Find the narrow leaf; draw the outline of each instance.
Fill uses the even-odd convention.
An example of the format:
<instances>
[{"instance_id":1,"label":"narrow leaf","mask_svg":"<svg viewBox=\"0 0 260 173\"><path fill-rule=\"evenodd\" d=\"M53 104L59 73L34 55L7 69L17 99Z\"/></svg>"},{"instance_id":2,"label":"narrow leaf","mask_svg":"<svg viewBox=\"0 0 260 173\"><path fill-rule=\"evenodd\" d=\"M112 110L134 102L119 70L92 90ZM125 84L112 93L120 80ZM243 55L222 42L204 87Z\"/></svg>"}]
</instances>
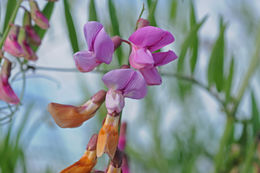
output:
<instances>
[{"instance_id":1,"label":"narrow leaf","mask_svg":"<svg viewBox=\"0 0 260 173\"><path fill-rule=\"evenodd\" d=\"M149 11L148 19L150 23L151 26L157 26L156 20L155 17L155 11L157 6L158 0L147 0L148 7Z\"/></svg>"},{"instance_id":2,"label":"narrow leaf","mask_svg":"<svg viewBox=\"0 0 260 173\"><path fill-rule=\"evenodd\" d=\"M251 121L252 119L252 123L254 135L255 136L259 133L260 127L259 112L257 104L254 93L252 91L251 93L251 111L252 117Z\"/></svg>"},{"instance_id":3,"label":"narrow leaf","mask_svg":"<svg viewBox=\"0 0 260 173\"><path fill-rule=\"evenodd\" d=\"M9 23L10 18L14 9L16 4L16 0L8 0L7 3L5 16L4 25L3 31L4 31Z\"/></svg>"},{"instance_id":4,"label":"narrow leaf","mask_svg":"<svg viewBox=\"0 0 260 173\"><path fill-rule=\"evenodd\" d=\"M171 4L170 11L170 18L171 20L175 20L177 15L177 9L178 5L177 0L173 0Z\"/></svg>"},{"instance_id":5,"label":"narrow leaf","mask_svg":"<svg viewBox=\"0 0 260 173\"><path fill-rule=\"evenodd\" d=\"M227 78L225 82L225 91L226 101L228 102L230 98L231 94L230 94L232 86L233 81L234 67L234 57L232 57L229 69L229 72Z\"/></svg>"},{"instance_id":6,"label":"narrow leaf","mask_svg":"<svg viewBox=\"0 0 260 173\"><path fill-rule=\"evenodd\" d=\"M189 48L194 41L195 38L196 40L196 35L200 28L206 20L207 18L208 17L204 17L201 22L198 23L192 27L192 28L185 39L181 47L181 50L178 62L177 71L180 72L183 70L185 59L187 52Z\"/></svg>"},{"instance_id":7,"label":"narrow leaf","mask_svg":"<svg viewBox=\"0 0 260 173\"><path fill-rule=\"evenodd\" d=\"M69 36L71 45L73 50L73 54L74 53L79 51L78 41L76 31L73 20L70 10L70 8L69 4L67 0L63 0L64 6L65 17L68 31Z\"/></svg>"},{"instance_id":8,"label":"narrow leaf","mask_svg":"<svg viewBox=\"0 0 260 173\"><path fill-rule=\"evenodd\" d=\"M50 21L52 13L53 13L54 5L56 3L52 2L48 2L45 6L43 10L42 11L43 15ZM36 25L35 24L34 29L41 39L43 39L47 30L42 29ZM33 49L35 51L39 48L36 46L34 46Z\"/></svg>"},{"instance_id":9,"label":"narrow leaf","mask_svg":"<svg viewBox=\"0 0 260 173\"><path fill-rule=\"evenodd\" d=\"M97 12L96 11L95 0L90 0L89 5L89 21L98 21Z\"/></svg>"},{"instance_id":10,"label":"narrow leaf","mask_svg":"<svg viewBox=\"0 0 260 173\"><path fill-rule=\"evenodd\" d=\"M108 3L110 18L112 26L112 31L113 35L117 35L120 36L119 22L118 21L116 10L113 0L109 0ZM120 46L119 48L117 48L116 52L115 52L117 56L118 62L121 66L123 61L122 50Z\"/></svg>"},{"instance_id":11,"label":"narrow leaf","mask_svg":"<svg viewBox=\"0 0 260 173\"><path fill-rule=\"evenodd\" d=\"M191 27L197 23L196 18L196 14L194 6L194 4L195 3L191 2L190 9L190 27L193 28Z\"/></svg>"},{"instance_id":12,"label":"narrow leaf","mask_svg":"<svg viewBox=\"0 0 260 173\"><path fill-rule=\"evenodd\" d=\"M223 87L224 75L224 67L225 41L224 37L226 26L225 24L224 26L222 19L220 20L219 35L212 49L212 50L208 67L208 82L211 87L214 83L215 84L218 91L221 91Z\"/></svg>"}]
</instances>

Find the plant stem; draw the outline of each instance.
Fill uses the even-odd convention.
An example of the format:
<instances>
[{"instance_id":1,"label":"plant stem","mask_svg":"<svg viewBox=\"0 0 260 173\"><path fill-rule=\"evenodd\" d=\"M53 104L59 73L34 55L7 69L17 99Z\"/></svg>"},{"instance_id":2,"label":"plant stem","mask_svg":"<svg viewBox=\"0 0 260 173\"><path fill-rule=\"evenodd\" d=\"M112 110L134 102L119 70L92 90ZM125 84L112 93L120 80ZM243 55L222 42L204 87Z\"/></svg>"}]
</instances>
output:
<instances>
[{"instance_id":1,"label":"plant stem","mask_svg":"<svg viewBox=\"0 0 260 173\"><path fill-rule=\"evenodd\" d=\"M221 138L219 147L218 152L216 155L215 160L215 173L218 173L222 171L221 169L223 169L223 164L224 158L225 152L224 154L225 148L226 148L232 132L234 120L234 117L232 116L227 116L227 119L223 136Z\"/></svg>"},{"instance_id":2,"label":"plant stem","mask_svg":"<svg viewBox=\"0 0 260 173\"><path fill-rule=\"evenodd\" d=\"M242 82L241 87L240 87L236 98L236 102L232 111L232 114L235 115L238 107L246 90L251 78L253 78L252 77L258 66L260 58L260 29L259 27L259 31L256 42L256 48L255 53L254 53L249 66L248 69L248 70Z\"/></svg>"},{"instance_id":3,"label":"plant stem","mask_svg":"<svg viewBox=\"0 0 260 173\"><path fill-rule=\"evenodd\" d=\"M22 3L23 0L18 0L17 2L14 10L9 21L9 24L5 30L3 34L3 36L1 40L0 41L0 49L1 49L8 34L11 27L10 24L13 23L16 17L16 15L21 3Z\"/></svg>"},{"instance_id":4,"label":"plant stem","mask_svg":"<svg viewBox=\"0 0 260 173\"><path fill-rule=\"evenodd\" d=\"M15 22L14 21L16 17L17 13L21 3L22 3L23 0L18 0L10 18L9 23L4 32L3 35L2 39L0 41L0 50L1 50L4 43L7 37L10 30L11 26L10 24ZM2 59L0 57L0 63Z\"/></svg>"}]
</instances>

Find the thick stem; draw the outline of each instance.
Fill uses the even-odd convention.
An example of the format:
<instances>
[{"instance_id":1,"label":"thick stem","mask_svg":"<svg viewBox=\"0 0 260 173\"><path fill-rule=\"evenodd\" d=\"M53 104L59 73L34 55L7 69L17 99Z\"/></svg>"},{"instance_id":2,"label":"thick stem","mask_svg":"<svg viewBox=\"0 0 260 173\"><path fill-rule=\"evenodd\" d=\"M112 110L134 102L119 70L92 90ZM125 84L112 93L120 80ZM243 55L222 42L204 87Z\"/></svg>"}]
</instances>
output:
<instances>
[{"instance_id":1,"label":"thick stem","mask_svg":"<svg viewBox=\"0 0 260 173\"><path fill-rule=\"evenodd\" d=\"M222 171L221 169L223 169L223 162L225 158L225 149L227 146L227 145L232 133L233 125L234 121L234 117L230 116L227 116L227 119L223 136L221 138L219 146L218 152L215 157L215 173L218 173Z\"/></svg>"}]
</instances>

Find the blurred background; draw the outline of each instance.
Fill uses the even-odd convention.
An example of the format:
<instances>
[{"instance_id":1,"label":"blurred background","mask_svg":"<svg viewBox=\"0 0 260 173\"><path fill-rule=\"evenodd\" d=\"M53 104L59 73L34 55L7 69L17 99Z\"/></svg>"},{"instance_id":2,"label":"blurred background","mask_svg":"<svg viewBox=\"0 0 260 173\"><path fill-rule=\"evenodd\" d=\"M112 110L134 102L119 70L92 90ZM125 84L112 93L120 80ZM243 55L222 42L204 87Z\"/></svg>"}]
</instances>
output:
<instances>
[{"instance_id":1,"label":"blurred background","mask_svg":"<svg viewBox=\"0 0 260 173\"><path fill-rule=\"evenodd\" d=\"M59 0L54 4L50 21L50 25L37 52L39 59L36 63L29 63L37 69L26 72L25 84L17 64L12 72L12 86L18 95L25 89L22 105L12 114L12 107L1 101L1 119L7 116L0 124L0 172L5 173L36 172L40 173L49 172L58 172L78 160L82 155L89 140L93 133L98 133L106 113L104 104L95 116L80 127L73 129L62 129L57 126L51 116L47 111L47 105L52 102L75 105L79 105L86 101L99 90L106 89L101 79L104 74L96 71L87 73L81 73L76 70L73 58L73 52L78 49L83 50L87 48L83 33L83 26L89 20L97 20L103 24L106 30L111 36L119 35L126 40L134 32L136 22L144 4L144 11L142 18L150 19L151 25L157 26L172 33L176 41L161 50L175 50L179 58L173 62L161 68L163 81L162 85L149 87L148 96L142 100L126 100L126 105L122 115L122 120L128 122L126 151L129 157L130 171L136 173L140 172L189 173L197 172L201 173L216 172L216 165L220 165L219 172L243 171L252 172L258 170L259 161L257 154L257 137L260 125L259 118L260 101L259 78L259 67L248 86L244 96L234 116L234 121L230 125L231 131L226 140L222 138L227 129L228 108L234 103L232 99L237 94L250 65L250 61L260 47L256 47L259 29L260 1L256 0L222 0L218 1L210 0L133 0L129 1L119 0L81 0L67 1L69 8L64 10L64 0ZM98 70L108 70L118 67L127 62L130 47L124 43L115 54L111 65L101 65ZM0 14L1 32L4 23L8 0L0 0ZM97 169L105 170L108 161L108 157L104 156L98 160ZM19 9L15 24L22 24L23 10ZM41 9L46 8L47 1L37 0ZM28 2L24 1L23 6L28 8ZM72 23L68 22L68 16L72 17ZM221 82L217 81L221 75ZM74 27L75 33L70 30Z\"/></svg>"}]
</instances>

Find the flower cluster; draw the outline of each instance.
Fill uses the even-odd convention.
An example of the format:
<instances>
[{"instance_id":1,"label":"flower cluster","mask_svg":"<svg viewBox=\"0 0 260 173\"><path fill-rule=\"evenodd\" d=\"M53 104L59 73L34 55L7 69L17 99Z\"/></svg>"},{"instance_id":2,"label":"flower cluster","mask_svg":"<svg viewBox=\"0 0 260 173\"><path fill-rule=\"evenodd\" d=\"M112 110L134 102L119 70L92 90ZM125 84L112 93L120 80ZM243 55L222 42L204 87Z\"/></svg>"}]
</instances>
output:
<instances>
[{"instance_id":1,"label":"flower cluster","mask_svg":"<svg viewBox=\"0 0 260 173\"><path fill-rule=\"evenodd\" d=\"M32 46L39 46L41 43L41 39L34 29L34 27L32 24L32 20L39 27L42 29L49 29L49 22L47 18L43 14L38 7L37 2L33 0L29 0L30 8L29 12L24 6L23 9L24 9L23 26L16 25L14 24L10 24L10 30L6 39L3 47L3 51L7 52L13 56L18 58L22 57L27 60L32 61L36 61L38 58L35 52L33 51ZM0 99L8 103L14 104L18 104L20 102L18 98L12 89L8 81L11 73L11 63L8 59L4 57L2 52L0 57L5 59L2 65L0 76Z\"/></svg>"},{"instance_id":2,"label":"flower cluster","mask_svg":"<svg viewBox=\"0 0 260 173\"><path fill-rule=\"evenodd\" d=\"M122 123L121 131L119 136L120 119L125 103L125 98L140 99L144 98L147 93L147 86L152 85L160 85L162 81L159 73L157 67L167 64L177 58L174 52L170 50L166 52L154 52L175 41L173 35L169 32L156 27L150 26L148 21L144 19L139 19L137 23L137 30L129 37L129 41L123 39L117 36L110 38L101 23L92 21L86 23L84 27L84 34L88 46L88 50L80 51L74 54L75 63L79 71L84 72L88 72L93 70L102 63L111 64L113 53L116 48L120 46L122 42L128 43L131 47L131 53L129 59L129 65L123 65L121 68L112 70L106 73L102 79L108 89L107 91L101 90L94 95L90 100L80 106L64 105L56 103L50 103L48 109L57 124L63 128L71 128L81 126L86 120L91 119L104 101L107 111L103 124L98 134L93 136L88 144L94 147L87 147L87 150L79 161L62 171L63 173L70 172L91 172L97 161L97 157L101 157L105 153L110 157L110 163L106 171L107 173L118 172L129 173L126 154L124 152L126 142L125 138L126 124Z\"/></svg>"}]
</instances>

